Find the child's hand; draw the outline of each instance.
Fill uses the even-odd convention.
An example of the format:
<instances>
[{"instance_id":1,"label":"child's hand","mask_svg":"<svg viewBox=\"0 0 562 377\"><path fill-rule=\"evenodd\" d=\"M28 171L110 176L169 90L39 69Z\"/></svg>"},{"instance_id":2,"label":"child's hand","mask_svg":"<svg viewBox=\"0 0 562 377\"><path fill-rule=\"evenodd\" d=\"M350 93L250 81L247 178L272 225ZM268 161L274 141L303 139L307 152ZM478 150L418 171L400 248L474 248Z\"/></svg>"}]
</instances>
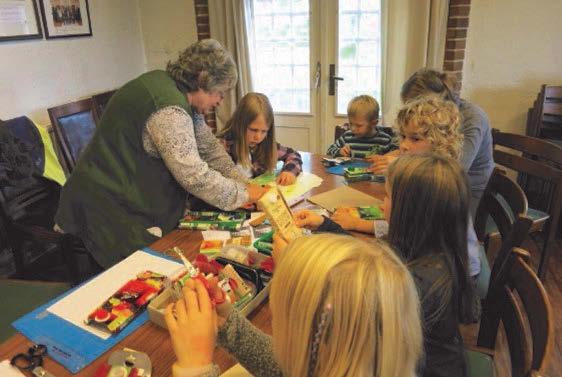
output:
<instances>
[{"instance_id":1,"label":"child's hand","mask_svg":"<svg viewBox=\"0 0 562 377\"><path fill-rule=\"evenodd\" d=\"M325 218L321 216L308 210L302 210L297 212L293 215L295 223L298 227L303 227L312 230L316 230L319 226L323 224Z\"/></svg>"},{"instance_id":2,"label":"child's hand","mask_svg":"<svg viewBox=\"0 0 562 377\"><path fill-rule=\"evenodd\" d=\"M374 174L378 174L380 175L385 174L388 169L388 166L398 157L389 155L374 155L367 158L373 165L369 167L369 171L373 172Z\"/></svg>"},{"instance_id":3,"label":"child's hand","mask_svg":"<svg viewBox=\"0 0 562 377\"><path fill-rule=\"evenodd\" d=\"M205 366L211 364L217 336L217 316L210 299L208 292L202 283L196 279L188 279L183 289L184 298L167 306L165 313L165 319L172 341L173 348L177 358L178 366L182 368L192 368Z\"/></svg>"},{"instance_id":4,"label":"child's hand","mask_svg":"<svg viewBox=\"0 0 562 377\"><path fill-rule=\"evenodd\" d=\"M293 184L296 180L296 176L292 173L288 172L281 172L275 181L279 184L284 186Z\"/></svg>"},{"instance_id":5,"label":"child's hand","mask_svg":"<svg viewBox=\"0 0 562 377\"><path fill-rule=\"evenodd\" d=\"M331 220L335 222L340 225L343 229L348 230L356 230L356 222L357 218L351 215L349 210L345 208L337 209L331 217Z\"/></svg>"},{"instance_id":6,"label":"child's hand","mask_svg":"<svg viewBox=\"0 0 562 377\"><path fill-rule=\"evenodd\" d=\"M288 244L286 240L281 236L278 234L274 234L273 237L273 244L272 255L275 265L278 265L283 256L285 250Z\"/></svg>"},{"instance_id":7,"label":"child's hand","mask_svg":"<svg viewBox=\"0 0 562 377\"><path fill-rule=\"evenodd\" d=\"M350 157L351 155L351 149L349 145L347 144L346 144L340 149L339 154L344 157Z\"/></svg>"}]
</instances>

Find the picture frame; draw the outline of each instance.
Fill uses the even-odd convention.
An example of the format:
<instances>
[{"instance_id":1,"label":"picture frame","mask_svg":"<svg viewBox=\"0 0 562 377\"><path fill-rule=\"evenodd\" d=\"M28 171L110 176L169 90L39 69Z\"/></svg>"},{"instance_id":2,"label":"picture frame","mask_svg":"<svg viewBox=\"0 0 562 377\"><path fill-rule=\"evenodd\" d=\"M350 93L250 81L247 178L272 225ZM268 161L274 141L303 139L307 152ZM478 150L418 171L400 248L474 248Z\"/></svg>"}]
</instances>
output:
<instances>
[{"instance_id":1,"label":"picture frame","mask_svg":"<svg viewBox=\"0 0 562 377\"><path fill-rule=\"evenodd\" d=\"M43 23L45 31L45 36L48 39L80 37L92 36L92 31L88 0L40 0Z\"/></svg>"},{"instance_id":2,"label":"picture frame","mask_svg":"<svg viewBox=\"0 0 562 377\"><path fill-rule=\"evenodd\" d=\"M37 0L0 0L0 42L20 40L37 39L42 39L43 35L38 11Z\"/></svg>"}]
</instances>

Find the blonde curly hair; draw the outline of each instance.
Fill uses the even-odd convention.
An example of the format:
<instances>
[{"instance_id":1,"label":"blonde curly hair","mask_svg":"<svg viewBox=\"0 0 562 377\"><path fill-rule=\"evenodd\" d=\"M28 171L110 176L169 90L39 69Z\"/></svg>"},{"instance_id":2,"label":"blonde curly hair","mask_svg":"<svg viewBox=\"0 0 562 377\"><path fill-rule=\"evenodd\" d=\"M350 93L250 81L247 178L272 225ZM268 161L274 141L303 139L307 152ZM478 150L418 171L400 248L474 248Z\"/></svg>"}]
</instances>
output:
<instances>
[{"instance_id":1,"label":"blonde curly hair","mask_svg":"<svg viewBox=\"0 0 562 377\"><path fill-rule=\"evenodd\" d=\"M460 157L464 137L460 130L461 119L459 111L457 106L454 102L443 99L435 95L426 95L415 98L404 105L399 111L396 120L395 127L401 140L405 132L405 128L410 124L414 124L420 134L431 144L432 152L458 160Z\"/></svg>"}]
</instances>

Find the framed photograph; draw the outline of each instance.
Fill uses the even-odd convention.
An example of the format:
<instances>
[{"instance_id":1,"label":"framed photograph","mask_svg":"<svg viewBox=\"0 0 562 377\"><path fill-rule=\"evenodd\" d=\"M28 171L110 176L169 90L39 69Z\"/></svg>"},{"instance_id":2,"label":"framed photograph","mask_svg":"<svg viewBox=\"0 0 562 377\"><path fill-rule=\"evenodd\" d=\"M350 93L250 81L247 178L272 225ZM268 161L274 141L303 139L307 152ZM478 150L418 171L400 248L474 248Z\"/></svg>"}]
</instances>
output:
<instances>
[{"instance_id":1,"label":"framed photograph","mask_svg":"<svg viewBox=\"0 0 562 377\"><path fill-rule=\"evenodd\" d=\"M0 42L6 41L32 39L39 39L43 37L42 33L36 0L0 0Z\"/></svg>"},{"instance_id":2,"label":"framed photograph","mask_svg":"<svg viewBox=\"0 0 562 377\"><path fill-rule=\"evenodd\" d=\"M41 10L45 32L46 39L91 36L92 31L88 4L88 0L40 0L41 4Z\"/></svg>"}]
</instances>

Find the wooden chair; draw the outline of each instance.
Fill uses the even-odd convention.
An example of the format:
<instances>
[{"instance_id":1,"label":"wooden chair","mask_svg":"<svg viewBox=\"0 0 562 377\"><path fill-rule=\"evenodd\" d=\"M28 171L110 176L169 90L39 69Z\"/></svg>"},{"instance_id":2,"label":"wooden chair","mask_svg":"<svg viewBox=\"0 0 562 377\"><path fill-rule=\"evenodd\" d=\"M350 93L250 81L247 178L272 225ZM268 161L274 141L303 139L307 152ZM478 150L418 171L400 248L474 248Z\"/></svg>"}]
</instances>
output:
<instances>
[{"instance_id":1,"label":"wooden chair","mask_svg":"<svg viewBox=\"0 0 562 377\"><path fill-rule=\"evenodd\" d=\"M501 132L495 128L492 132L494 145L494 160L498 164L519 173L523 173L528 176L538 178L544 181L548 188L546 212L530 208L527 215L534 220L530 232L542 232L544 241L538 269L538 276L544 279L548 265L548 261L555 238L562 205L562 169L555 166L562 166L562 148L547 141L522 135Z\"/></svg>"},{"instance_id":2,"label":"wooden chair","mask_svg":"<svg viewBox=\"0 0 562 377\"><path fill-rule=\"evenodd\" d=\"M493 240L501 238L501 245L494 260L490 276L490 285L503 269L512 249L520 246L527 237L534 221L527 214L528 208L527 199L521 187L501 170L496 167L491 176L476 212L474 226L478 240L484 243L484 250L488 255Z\"/></svg>"},{"instance_id":3,"label":"wooden chair","mask_svg":"<svg viewBox=\"0 0 562 377\"><path fill-rule=\"evenodd\" d=\"M557 140L562 140L562 86L552 86L542 85L538 103L539 107L537 112L538 114L538 137L541 138Z\"/></svg>"},{"instance_id":4,"label":"wooden chair","mask_svg":"<svg viewBox=\"0 0 562 377\"><path fill-rule=\"evenodd\" d=\"M541 86L541 89L533 105L529 110L527 120L527 135L534 137L546 139L558 143L562 140L562 86L549 86L545 84Z\"/></svg>"},{"instance_id":5,"label":"wooden chair","mask_svg":"<svg viewBox=\"0 0 562 377\"><path fill-rule=\"evenodd\" d=\"M60 144L60 148L70 174L72 171L81 153L94 135L96 124L92 99L88 98L83 100L51 108L48 109L49 116L53 127L55 131L56 140Z\"/></svg>"},{"instance_id":6,"label":"wooden chair","mask_svg":"<svg viewBox=\"0 0 562 377\"><path fill-rule=\"evenodd\" d=\"M490 298L485 303L478 335L477 347L466 351L469 376L485 377L494 375L493 358L495 354L497 336L500 322L503 323L511 362L511 376L516 377L526 377L537 376L545 371L550 361L550 356L554 342L554 328L552 308L546 290L537 276L527 263L530 255L524 250L515 248L512 252L504 272L489 289Z\"/></svg>"},{"instance_id":7,"label":"wooden chair","mask_svg":"<svg viewBox=\"0 0 562 377\"><path fill-rule=\"evenodd\" d=\"M336 125L335 129L334 130L334 141L335 141L341 137L344 133L350 129L348 123L347 123L340 125Z\"/></svg>"},{"instance_id":8,"label":"wooden chair","mask_svg":"<svg viewBox=\"0 0 562 377\"><path fill-rule=\"evenodd\" d=\"M112 90L92 96L92 100L96 124L100 122L105 109L109 101L113 95L117 90Z\"/></svg>"}]
</instances>

